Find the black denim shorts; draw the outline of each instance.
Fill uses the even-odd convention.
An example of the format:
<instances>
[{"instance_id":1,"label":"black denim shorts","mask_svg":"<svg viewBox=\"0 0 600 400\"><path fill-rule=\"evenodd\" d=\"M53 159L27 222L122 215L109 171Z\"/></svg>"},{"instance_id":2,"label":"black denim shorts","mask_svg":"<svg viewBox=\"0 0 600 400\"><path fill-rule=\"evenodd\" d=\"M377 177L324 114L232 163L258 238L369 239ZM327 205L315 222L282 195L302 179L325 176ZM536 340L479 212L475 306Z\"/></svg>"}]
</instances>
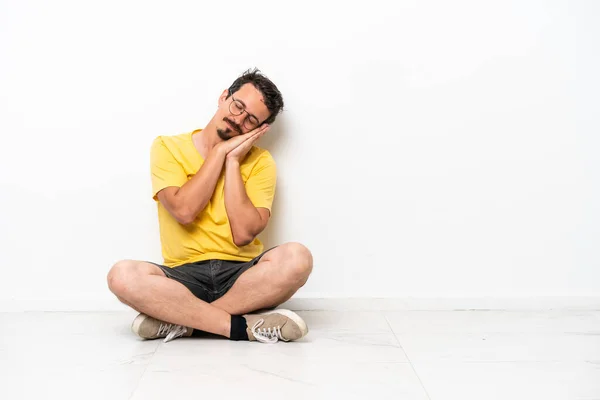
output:
<instances>
[{"instance_id":1,"label":"black denim shorts","mask_svg":"<svg viewBox=\"0 0 600 400\"><path fill-rule=\"evenodd\" d=\"M264 254L273 249L269 249L250 261L246 262L222 260L207 260L185 264L173 268L154 263L151 263L161 268L167 277L179 282L188 288L195 296L204 301L210 303L223 296L233 285L240 276L251 267L257 264Z\"/></svg>"}]
</instances>

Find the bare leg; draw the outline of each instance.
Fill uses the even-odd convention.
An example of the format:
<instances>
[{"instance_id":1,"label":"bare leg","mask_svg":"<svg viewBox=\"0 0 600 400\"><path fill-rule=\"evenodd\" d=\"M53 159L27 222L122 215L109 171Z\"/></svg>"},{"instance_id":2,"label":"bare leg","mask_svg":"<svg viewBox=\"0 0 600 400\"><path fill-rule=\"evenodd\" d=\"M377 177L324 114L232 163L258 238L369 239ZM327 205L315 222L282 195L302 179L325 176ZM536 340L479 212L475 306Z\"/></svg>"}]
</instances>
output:
<instances>
[{"instance_id":1,"label":"bare leg","mask_svg":"<svg viewBox=\"0 0 600 400\"><path fill-rule=\"evenodd\" d=\"M224 310L207 303L197 298L182 284L166 277L162 270L153 264L139 261L125 260L119 262L113 266L108 275L108 284L111 291L123 302L139 312L169 323L188 327L228 337L230 333L231 315Z\"/></svg>"},{"instance_id":2,"label":"bare leg","mask_svg":"<svg viewBox=\"0 0 600 400\"><path fill-rule=\"evenodd\" d=\"M313 260L310 251L304 246L298 243L287 243L267 252L261 259L259 263L242 274L230 290L221 298L210 304L233 315L241 315L264 308L276 306L288 300L301 287L305 284L312 270Z\"/></svg>"}]
</instances>

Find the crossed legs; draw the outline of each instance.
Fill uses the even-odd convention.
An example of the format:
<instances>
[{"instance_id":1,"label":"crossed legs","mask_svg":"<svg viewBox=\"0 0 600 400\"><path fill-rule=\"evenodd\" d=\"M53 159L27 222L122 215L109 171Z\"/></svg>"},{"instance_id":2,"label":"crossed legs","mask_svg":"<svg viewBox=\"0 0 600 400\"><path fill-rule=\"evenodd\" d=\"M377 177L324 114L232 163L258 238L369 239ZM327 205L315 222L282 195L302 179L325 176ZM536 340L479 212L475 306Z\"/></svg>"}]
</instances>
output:
<instances>
[{"instance_id":1,"label":"crossed legs","mask_svg":"<svg viewBox=\"0 0 600 400\"><path fill-rule=\"evenodd\" d=\"M287 243L268 251L257 264L243 273L225 295L212 303L208 303L195 297L184 285L165 276L164 272L157 266L146 262L130 260L119 261L110 270L107 278L109 287L119 300L137 311L166 322L229 337L231 326L231 315L240 315L264 308L277 306L290 298L307 280L312 270L312 255L306 247L298 243Z\"/></svg>"}]
</instances>

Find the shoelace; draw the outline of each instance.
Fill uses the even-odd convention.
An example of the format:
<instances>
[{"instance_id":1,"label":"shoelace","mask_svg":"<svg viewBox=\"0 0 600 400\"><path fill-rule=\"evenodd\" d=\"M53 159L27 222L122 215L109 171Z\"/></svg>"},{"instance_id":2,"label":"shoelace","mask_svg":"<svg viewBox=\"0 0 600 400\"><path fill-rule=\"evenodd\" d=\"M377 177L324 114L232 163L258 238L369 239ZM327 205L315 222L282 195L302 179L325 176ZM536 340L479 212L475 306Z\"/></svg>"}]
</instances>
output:
<instances>
[{"instance_id":1,"label":"shoelace","mask_svg":"<svg viewBox=\"0 0 600 400\"><path fill-rule=\"evenodd\" d=\"M182 336L187 332L187 328L180 325L166 324L160 324L158 331L158 336L166 335L164 342L165 343Z\"/></svg>"},{"instance_id":2,"label":"shoelace","mask_svg":"<svg viewBox=\"0 0 600 400\"><path fill-rule=\"evenodd\" d=\"M278 340L289 341L282 337L281 328L280 326L265 328L260 328L261 325L264 324L264 319L260 319L255 323L251 329L251 332L258 341L264 343L276 343Z\"/></svg>"}]
</instances>

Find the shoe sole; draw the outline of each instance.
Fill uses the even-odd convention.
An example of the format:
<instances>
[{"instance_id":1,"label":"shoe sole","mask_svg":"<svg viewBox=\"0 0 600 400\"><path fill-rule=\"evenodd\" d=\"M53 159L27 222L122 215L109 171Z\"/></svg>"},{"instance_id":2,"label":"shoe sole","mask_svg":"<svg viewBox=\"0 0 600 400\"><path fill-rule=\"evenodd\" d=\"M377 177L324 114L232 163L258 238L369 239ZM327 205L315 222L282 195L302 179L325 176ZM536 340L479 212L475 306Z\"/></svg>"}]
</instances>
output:
<instances>
[{"instance_id":1,"label":"shoe sole","mask_svg":"<svg viewBox=\"0 0 600 400\"><path fill-rule=\"evenodd\" d=\"M142 337L139 333L140 327L143 322L148 316L140 313L134 320L132 324L131 328L133 332L134 333L140 337L144 339L148 339Z\"/></svg>"},{"instance_id":2,"label":"shoe sole","mask_svg":"<svg viewBox=\"0 0 600 400\"><path fill-rule=\"evenodd\" d=\"M289 318L298 325L303 335L299 338L305 337L308 332L308 328L306 324L302 318L297 314L290 310L282 309L278 309L270 311L257 314L259 315L280 314L285 316Z\"/></svg>"}]
</instances>

